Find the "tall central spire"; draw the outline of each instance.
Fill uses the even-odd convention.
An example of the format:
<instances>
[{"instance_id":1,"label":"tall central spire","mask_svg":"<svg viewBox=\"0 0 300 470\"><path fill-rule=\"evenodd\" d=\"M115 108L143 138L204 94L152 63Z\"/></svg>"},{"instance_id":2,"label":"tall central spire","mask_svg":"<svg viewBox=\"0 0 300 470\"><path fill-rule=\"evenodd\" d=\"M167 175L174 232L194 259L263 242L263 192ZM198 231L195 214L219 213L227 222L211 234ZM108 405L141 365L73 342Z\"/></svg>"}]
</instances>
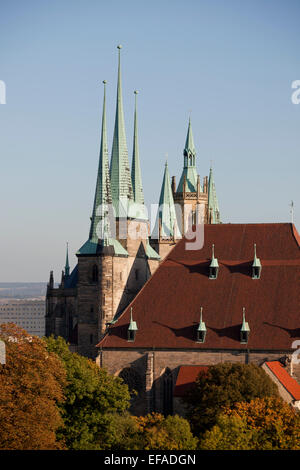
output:
<instances>
[{"instance_id":1,"label":"tall central spire","mask_svg":"<svg viewBox=\"0 0 300 470\"><path fill-rule=\"evenodd\" d=\"M129 165L128 154L126 139L124 120L122 93L121 73L120 52L122 46L119 44L118 49L119 54L118 59L118 74L117 97L115 122L110 171L111 185L112 200L116 213L116 217L126 217L128 213L128 208L129 204L133 199L133 192Z\"/></svg>"},{"instance_id":2,"label":"tall central spire","mask_svg":"<svg viewBox=\"0 0 300 470\"><path fill-rule=\"evenodd\" d=\"M93 211L91 219L91 223L89 239L96 243L97 243L99 238L104 239L106 234L104 232L107 227L107 223L105 223L104 219L107 214L108 209L107 205L111 203L111 192L109 175L108 152L106 122L106 80L103 81L104 87L104 95L103 104L102 123L101 140L98 172L94 202Z\"/></svg>"}]
</instances>

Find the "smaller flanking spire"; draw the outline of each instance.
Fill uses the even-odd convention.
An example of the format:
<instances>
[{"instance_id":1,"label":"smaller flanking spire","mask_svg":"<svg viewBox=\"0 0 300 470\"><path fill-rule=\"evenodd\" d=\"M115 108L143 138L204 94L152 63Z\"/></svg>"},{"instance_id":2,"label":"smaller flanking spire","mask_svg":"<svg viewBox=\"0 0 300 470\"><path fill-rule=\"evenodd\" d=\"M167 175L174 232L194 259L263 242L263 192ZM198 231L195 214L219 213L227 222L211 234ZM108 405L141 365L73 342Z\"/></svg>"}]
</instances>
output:
<instances>
[{"instance_id":1,"label":"smaller flanking spire","mask_svg":"<svg viewBox=\"0 0 300 470\"><path fill-rule=\"evenodd\" d=\"M158 215L156 225L155 234L159 233L159 238L172 238L179 233L174 233L178 228L175 208L170 179L167 160L166 162L162 186L160 195ZM159 228L159 230L156 229Z\"/></svg>"},{"instance_id":2,"label":"smaller flanking spire","mask_svg":"<svg viewBox=\"0 0 300 470\"><path fill-rule=\"evenodd\" d=\"M144 198L142 185L140 165L139 152L138 138L137 115L137 97L138 91L136 90L134 91L135 97L135 101L134 124L134 129L133 148L132 169L131 174L133 190L134 198L134 202L140 204L144 204Z\"/></svg>"},{"instance_id":3,"label":"smaller flanking spire","mask_svg":"<svg viewBox=\"0 0 300 470\"><path fill-rule=\"evenodd\" d=\"M106 122L106 80L103 81L104 87L103 112L102 117L102 127L99 163L96 187L93 211L90 230L89 239L96 243L101 239L107 238L108 234L104 233L108 226L104 219L108 217L107 213L108 209L107 205L111 203L111 192L109 175L108 152Z\"/></svg>"},{"instance_id":4,"label":"smaller flanking spire","mask_svg":"<svg viewBox=\"0 0 300 470\"><path fill-rule=\"evenodd\" d=\"M66 256L65 271L64 270L65 274L65 277L69 276L70 272L69 260L68 253L68 241L67 243L66 252Z\"/></svg>"},{"instance_id":5,"label":"smaller flanking spire","mask_svg":"<svg viewBox=\"0 0 300 470\"><path fill-rule=\"evenodd\" d=\"M220 222L220 215L218 203L213 175L212 166L210 169L208 185L208 223L213 224L221 223Z\"/></svg>"},{"instance_id":6,"label":"smaller flanking spire","mask_svg":"<svg viewBox=\"0 0 300 470\"><path fill-rule=\"evenodd\" d=\"M177 190L178 193L193 192L197 192L197 178L196 163L195 161L196 155L193 136L191 124L191 120L189 119L188 129L187 134L185 145L183 153L184 159L184 165L182 173L179 184ZM200 186L200 190L202 193L202 189Z\"/></svg>"}]
</instances>

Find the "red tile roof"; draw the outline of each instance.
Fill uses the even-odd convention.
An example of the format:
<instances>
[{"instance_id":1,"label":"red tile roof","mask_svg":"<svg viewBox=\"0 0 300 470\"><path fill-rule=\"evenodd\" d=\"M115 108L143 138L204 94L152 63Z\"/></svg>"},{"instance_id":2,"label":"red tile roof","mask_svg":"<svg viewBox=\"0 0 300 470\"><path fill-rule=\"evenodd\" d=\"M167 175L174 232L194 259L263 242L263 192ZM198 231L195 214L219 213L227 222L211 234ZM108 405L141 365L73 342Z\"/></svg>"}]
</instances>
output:
<instances>
[{"instance_id":1,"label":"red tile roof","mask_svg":"<svg viewBox=\"0 0 300 470\"><path fill-rule=\"evenodd\" d=\"M186 366L181 366L178 373L176 384L174 390L174 397L180 397L184 396L187 391L192 387L196 380L200 372L206 372L209 366L190 365Z\"/></svg>"},{"instance_id":2,"label":"red tile roof","mask_svg":"<svg viewBox=\"0 0 300 470\"><path fill-rule=\"evenodd\" d=\"M288 223L280 224L232 224L206 225L204 233L204 247L199 250L185 250L185 238L177 244L131 303L125 310L98 345L104 348L127 348L206 349L226 349L291 350L291 344L296 339L300 339L300 292L299 288L300 272L300 263L299 236L294 226ZM208 268L211 256L211 249L213 242L220 267L217 280L208 279ZM257 244L257 256L261 259L262 269L260 280L252 280L251 269L254 254L253 243ZM201 305L203 309L203 320L206 324L207 331L205 344L195 342ZM250 332L248 344L240 344L240 333L243 306L246 310L246 320L249 324ZM138 329L134 342L127 342L127 330L130 320L130 310L132 306L133 318L137 323Z\"/></svg>"},{"instance_id":3,"label":"red tile roof","mask_svg":"<svg viewBox=\"0 0 300 470\"><path fill-rule=\"evenodd\" d=\"M271 361L273 362L267 362L265 363L272 373L276 376L279 381L283 386L290 394L296 401L300 400L300 386L296 380L289 375L289 374L280 362L276 361Z\"/></svg>"}]
</instances>

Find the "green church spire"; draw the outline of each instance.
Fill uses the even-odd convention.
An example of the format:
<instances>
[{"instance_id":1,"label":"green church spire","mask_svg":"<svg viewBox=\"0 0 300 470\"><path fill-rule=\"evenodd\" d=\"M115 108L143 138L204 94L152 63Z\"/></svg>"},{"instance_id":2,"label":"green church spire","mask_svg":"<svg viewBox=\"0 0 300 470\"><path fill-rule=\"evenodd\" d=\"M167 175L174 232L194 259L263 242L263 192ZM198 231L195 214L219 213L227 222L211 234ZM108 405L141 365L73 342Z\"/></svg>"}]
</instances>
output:
<instances>
[{"instance_id":1,"label":"green church spire","mask_svg":"<svg viewBox=\"0 0 300 470\"><path fill-rule=\"evenodd\" d=\"M133 190L134 198L134 202L140 204L144 204L144 199L142 183L141 174L139 154L138 134L137 119L137 97L138 91L136 90L134 92L135 96L135 100L134 123L134 128L133 149L132 166L131 175Z\"/></svg>"},{"instance_id":2,"label":"green church spire","mask_svg":"<svg viewBox=\"0 0 300 470\"><path fill-rule=\"evenodd\" d=\"M102 115L102 126L100 150L99 162L97 180L95 194L92 217L91 218L91 224L89 238L91 240L95 243L97 243L99 238L103 239L109 235L104 233L107 228L107 223L103 222L106 215L107 216L108 209L107 205L111 203L111 192L109 175L108 152L106 122L106 80L103 81L104 87L103 112Z\"/></svg>"},{"instance_id":3,"label":"green church spire","mask_svg":"<svg viewBox=\"0 0 300 470\"><path fill-rule=\"evenodd\" d=\"M68 243L67 241L66 254L65 270L65 277L69 276L70 272L69 260L68 253Z\"/></svg>"},{"instance_id":4,"label":"green church spire","mask_svg":"<svg viewBox=\"0 0 300 470\"><path fill-rule=\"evenodd\" d=\"M118 61L118 74L117 97L115 123L112 150L110 172L111 186L112 200L116 213L116 217L126 217L128 213L128 207L133 198L133 194L131 178L128 157L128 153L126 139L123 108L121 74L120 51L122 46L120 44L118 47L119 54Z\"/></svg>"},{"instance_id":5,"label":"green church spire","mask_svg":"<svg viewBox=\"0 0 300 470\"><path fill-rule=\"evenodd\" d=\"M195 159L196 159L196 155L193 136L191 124L191 120L189 119L188 129L187 134L185 145L183 153L184 159L184 165L183 170L177 190L178 193L183 193L184 179L185 181L185 192L197 192L197 173ZM200 189L202 191L201 186Z\"/></svg>"},{"instance_id":6,"label":"green church spire","mask_svg":"<svg viewBox=\"0 0 300 470\"><path fill-rule=\"evenodd\" d=\"M219 208L213 176L212 166L210 169L208 184L208 222L212 224L215 224L220 223L220 217Z\"/></svg>"},{"instance_id":7,"label":"green church spire","mask_svg":"<svg viewBox=\"0 0 300 470\"><path fill-rule=\"evenodd\" d=\"M174 231L176 230L178 233L178 228L175 208L173 196L171 186L169 172L168 168L168 164L166 161L165 166L163 181L160 195L159 204L158 216L155 230L155 234L163 238L173 238L175 235Z\"/></svg>"}]
</instances>

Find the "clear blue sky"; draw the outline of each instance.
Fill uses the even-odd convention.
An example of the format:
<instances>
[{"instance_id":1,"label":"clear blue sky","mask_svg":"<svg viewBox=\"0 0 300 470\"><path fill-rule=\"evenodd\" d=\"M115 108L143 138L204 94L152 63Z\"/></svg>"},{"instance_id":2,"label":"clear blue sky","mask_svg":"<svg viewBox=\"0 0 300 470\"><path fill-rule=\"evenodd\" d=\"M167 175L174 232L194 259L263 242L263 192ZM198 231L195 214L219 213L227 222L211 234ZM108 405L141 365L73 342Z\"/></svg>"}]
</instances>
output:
<instances>
[{"instance_id":1,"label":"clear blue sky","mask_svg":"<svg viewBox=\"0 0 300 470\"><path fill-rule=\"evenodd\" d=\"M2 0L0 4L0 77L7 85L7 105L0 105L0 207L1 211L0 252L0 281L48 281L50 268L54 270L55 280L59 280L64 261L66 240L70 245L72 268L76 261L75 252L87 240L98 162L103 79L108 80L107 101L109 148L112 141L116 94L117 66L117 44L122 43L123 96L128 149L131 161L133 125L134 89L138 89L140 154L145 197L148 204L158 202L166 152L168 156L170 174L179 178L183 162L182 154L190 109L197 155L197 167L201 177L208 174L211 159L213 163L217 193L223 222L290 222L289 203L294 199L296 227L300 222L299 172L300 168L300 106L291 103L291 82L300 78L300 0L154 0L150 1L42 0Z\"/></svg>"}]
</instances>

